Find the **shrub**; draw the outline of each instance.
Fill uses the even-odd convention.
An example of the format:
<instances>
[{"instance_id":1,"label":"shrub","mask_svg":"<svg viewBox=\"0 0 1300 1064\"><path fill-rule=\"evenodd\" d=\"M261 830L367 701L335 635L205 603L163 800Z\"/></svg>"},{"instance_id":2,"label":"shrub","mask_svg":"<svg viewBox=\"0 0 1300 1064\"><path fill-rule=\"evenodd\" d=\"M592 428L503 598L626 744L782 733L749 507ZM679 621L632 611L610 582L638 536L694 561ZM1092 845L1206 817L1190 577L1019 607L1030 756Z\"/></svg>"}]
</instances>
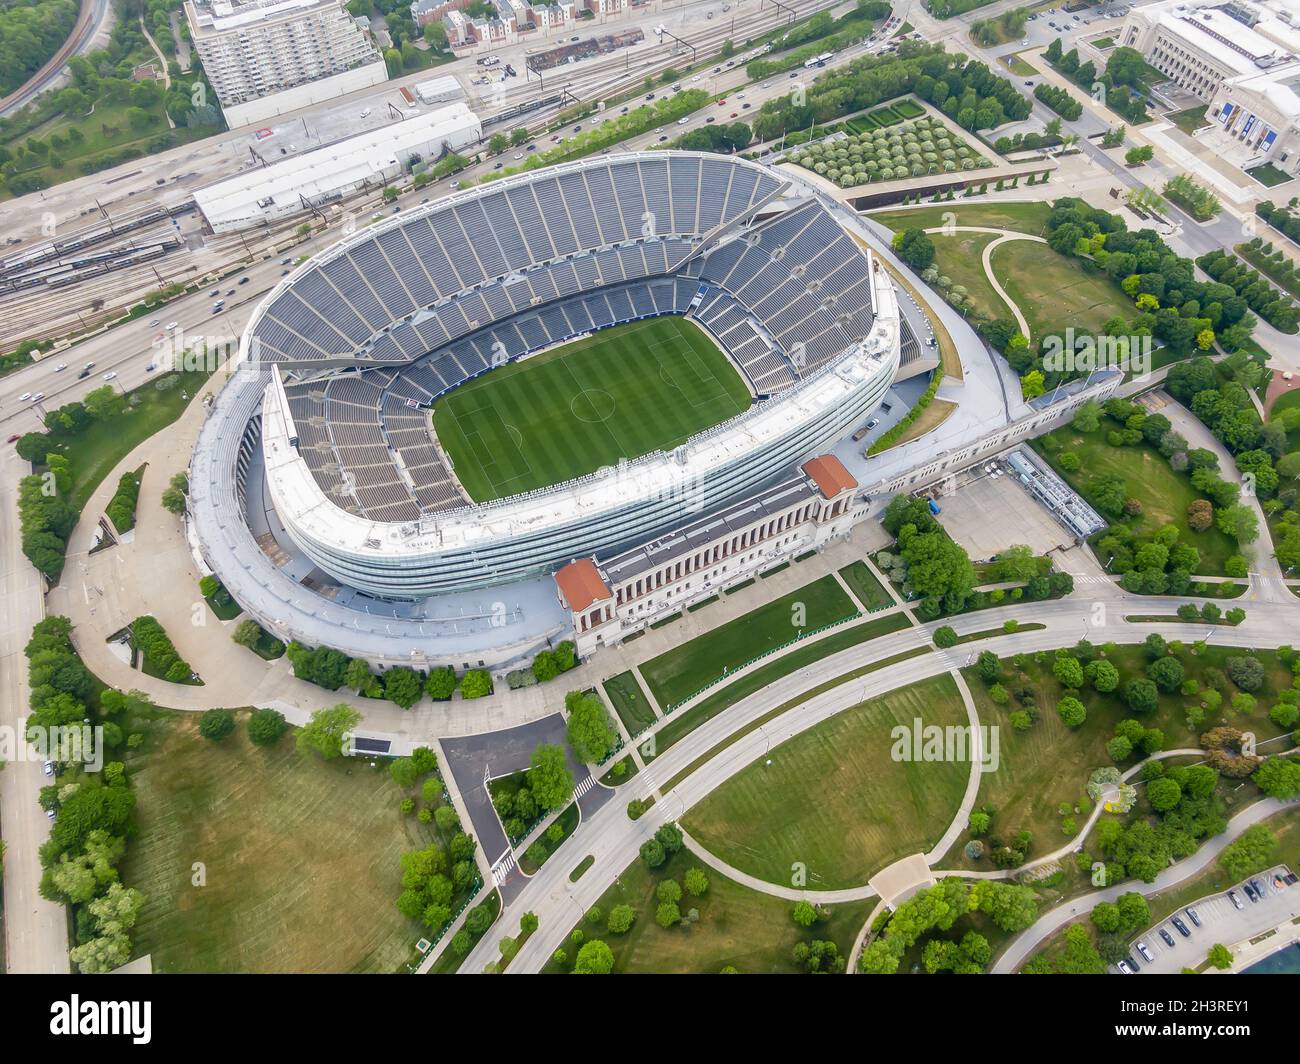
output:
<instances>
[{"instance_id":1,"label":"shrub","mask_svg":"<svg viewBox=\"0 0 1300 1064\"><path fill-rule=\"evenodd\" d=\"M235 720L233 714L227 709L214 709L203 712L200 718L199 729L200 735L211 741L220 741L233 732L235 728Z\"/></svg>"}]
</instances>

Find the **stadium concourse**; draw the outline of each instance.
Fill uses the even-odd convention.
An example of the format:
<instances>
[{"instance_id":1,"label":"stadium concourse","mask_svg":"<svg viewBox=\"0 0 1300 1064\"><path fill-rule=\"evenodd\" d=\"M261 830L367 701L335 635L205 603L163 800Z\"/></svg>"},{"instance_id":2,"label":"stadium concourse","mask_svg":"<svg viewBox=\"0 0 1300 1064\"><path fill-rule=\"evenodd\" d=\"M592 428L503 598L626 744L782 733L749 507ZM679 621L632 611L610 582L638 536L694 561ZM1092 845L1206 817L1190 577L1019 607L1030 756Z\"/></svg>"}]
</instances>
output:
<instances>
[{"instance_id":1,"label":"stadium concourse","mask_svg":"<svg viewBox=\"0 0 1300 1064\"><path fill-rule=\"evenodd\" d=\"M217 573L243 608L281 638L337 648L375 662L506 668L574 631L551 574L577 557L613 557L773 490L813 456L833 451L857 486L927 463L934 452L907 444L868 461L850 440L900 379L935 367L926 310L898 293L877 257L893 257L860 218L794 174L728 156L655 151L551 167L460 193L370 227L302 265L265 298L242 336L238 369L210 407L191 465L190 528L199 563ZM960 397L966 404L944 426L973 441L1026 412L1004 396L990 359L961 320L934 306L970 359ZM656 430L647 412L621 401L643 382L669 383L666 402L692 404L706 379L738 402ZM601 440L537 470L530 459L551 451L547 438L525 436L516 423ZM533 478L498 483L482 478L508 440ZM675 344L634 346L623 339L652 319L677 321ZM483 412L468 433L442 427L459 408ZM639 354L619 362L601 347L604 329L614 345ZM558 375L576 368L593 371L552 394ZM874 500L862 492L852 514L859 521ZM907 403L895 393L889 420L903 416ZM499 414L522 402L518 417Z\"/></svg>"}]
</instances>

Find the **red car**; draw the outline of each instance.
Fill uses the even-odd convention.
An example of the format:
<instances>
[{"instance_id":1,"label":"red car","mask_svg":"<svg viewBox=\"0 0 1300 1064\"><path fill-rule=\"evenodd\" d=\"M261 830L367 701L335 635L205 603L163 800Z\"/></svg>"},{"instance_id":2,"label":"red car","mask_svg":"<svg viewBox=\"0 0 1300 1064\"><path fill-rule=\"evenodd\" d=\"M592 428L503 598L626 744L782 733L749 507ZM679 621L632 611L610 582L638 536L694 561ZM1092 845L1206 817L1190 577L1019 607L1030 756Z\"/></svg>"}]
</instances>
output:
<instances>
[{"instance_id":1,"label":"red car","mask_svg":"<svg viewBox=\"0 0 1300 1064\"><path fill-rule=\"evenodd\" d=\"M14 434L9 436L6 442L9 443L15 443L21 438L20 434Z\"/></svg>"}]
</instances>

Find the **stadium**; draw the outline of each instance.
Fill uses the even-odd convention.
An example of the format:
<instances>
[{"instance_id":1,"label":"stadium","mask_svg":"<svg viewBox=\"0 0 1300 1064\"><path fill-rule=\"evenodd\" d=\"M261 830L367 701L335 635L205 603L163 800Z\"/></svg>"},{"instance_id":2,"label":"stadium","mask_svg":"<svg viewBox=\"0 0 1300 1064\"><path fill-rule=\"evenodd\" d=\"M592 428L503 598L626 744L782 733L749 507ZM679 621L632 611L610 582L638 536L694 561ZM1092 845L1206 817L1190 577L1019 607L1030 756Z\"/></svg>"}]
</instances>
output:
<instances>
[{"instance_id":1,"label":"stadium","mask_svg":"<svg viewBox=\"0 0 1300 1064\"><path fill-rule=\"evenodd\" d=\"M899 369L900 320L892 286L867 249L844 230L814 191L777 171L731 156L661 151L591 159L501 180L384 219L299 266L261 302L241 338L239 367L208 414L192 468L191 512L203 559L222 577L234 563L249 577L258 566L233 541L253 541L284 570L284 553L303 555L320 571L295 583L320 591L326 583L376 602L409 602L536 578L578 558L632 546L756 491L846 436L879 404Z\"/></svg>"}]
</instances>

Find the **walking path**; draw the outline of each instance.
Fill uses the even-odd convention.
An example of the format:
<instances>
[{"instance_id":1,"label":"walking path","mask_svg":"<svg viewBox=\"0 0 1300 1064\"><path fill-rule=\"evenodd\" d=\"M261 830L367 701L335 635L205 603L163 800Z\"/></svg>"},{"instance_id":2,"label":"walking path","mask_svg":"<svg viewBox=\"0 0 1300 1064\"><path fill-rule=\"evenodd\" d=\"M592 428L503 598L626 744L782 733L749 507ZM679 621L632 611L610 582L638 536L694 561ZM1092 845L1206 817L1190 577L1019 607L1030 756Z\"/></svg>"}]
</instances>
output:
<instances>
[{"instance_id":1,"label":"walking path","mask_svg":"<svg viewBox=\"0 0 1300 1064\"><path fill-rule=\"evenodd\" d=\"M926 229L925 233L938 233L942 235L948 235L959 232L969 232L991 234L997 234L997 238L986 245L982 253L982 267L987 279L997 294L1007 306L1015 318L1021 334L1031 340L1030 328L1022 312L1003 287L992 269L991 258L993 251L1006 242L1020 240L1043 243L1047 242L1044 238L1022 232L992 227L957 225L959 226L943 226Z\"/></svg>"}]
</instances>

